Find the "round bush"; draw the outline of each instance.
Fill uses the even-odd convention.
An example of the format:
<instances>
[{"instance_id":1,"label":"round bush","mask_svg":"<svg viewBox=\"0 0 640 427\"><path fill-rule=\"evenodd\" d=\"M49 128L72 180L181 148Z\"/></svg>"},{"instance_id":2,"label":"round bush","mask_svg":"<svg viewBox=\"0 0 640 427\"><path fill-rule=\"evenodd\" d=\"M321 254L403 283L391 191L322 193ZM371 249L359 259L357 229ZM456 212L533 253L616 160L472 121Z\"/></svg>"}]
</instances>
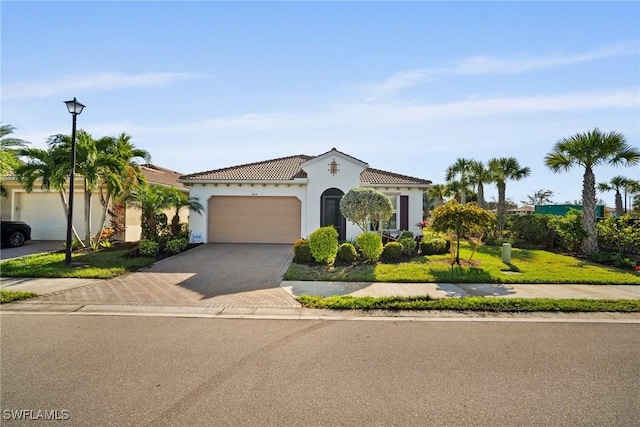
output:
<instances>
[{"instance_id":1,"label":"round bush","mask_svg":"<svg viewBox=\"0 0 640 427\"><path fill-rule=\"evenodd\" d=\"M313 232L309 237L309 245L314 259L320 263L330 264L334 262L338 251L338 231L332 226L325 226L327 227L322 227Z\"/></svg>"},{"instance_id":2,"label":"round bush","mask_svg":"<svg viewBox=\"0 0 640 427\"><path fill-rule=\"evenodd\" d=\"M417 244L415 240L411 237L403 237L399 239L399 243L402 245L403 249L403 253L408 256L413 256L416 254L417 250Z\"/></svg>"},{"instance_id":3,"label":"round bush","mask_svg":"<svg viewBox=\"0 0 640 427\"><path fill-rule=\"evenodd\" d=\"M187 248L188 244L187 240L184 238L179 238L177 239L173 239L168 241L165 245L165 251L170 254L175 254L179 253L183 251Z\"/></svg>"},{"instance_id":4,"label":"round bush","mask_svg":"<svg viewBox=\"0 0 640 427\"><path fill-rule=\"evenodd\" d=\"M138 245L138 251L140 255L150 257L154 257L158 255L159 249L159 245L155 241L147 240L141 240Z\"/></svg>"},{"instance_id":5,"label":"round bush","mask_svg":"<svg viewBox=\"0 0 640 427\"><path fill-rule=\"evenodd\" d=\"M380 235L376 233L369 232L361 234L357 237L357 244L364 256L366 260L374 262L378 260L382 253L383 249L382 239Z\"/></svg>"},{"instance_id":6,"label":"round bush","mask_svg":"<svg viewBox=\"0 0 640 427\"><path fill-rule=\"evenodd\" d=\"M414 233L410 231L406 230L404 232L403 230L399 237L399 240L406 238L410 238L413 239L414 237Z\"/></svg>"},{"instance_id":7,"label":"round bush","mask_svg":"<svg viewBox=\"0 0 640 427\"><path fill-rule=\"evenodd\" d=\"M304 239L298 239L293 246L294 259L292 260L296 263L310 263L314 262L314 260L309 244L308 240Z\"/></svg>"},{"instance_id":8,"label":"round bush","mask_svg":"<svg viewBox=\"0 0 640 427\"><path fill-rule=\"evenodd\" d=\"M421 251L422 255L430 255L447 254L450 249L450 244L449 240L440 238L436 238L425 242L422 242L421 247Z\"/></svg>"},{"instance_id":9,"label":"round bush","mask_svg":"<svg viewBox=\"0 0 640 427\"><path fill-rule=\"evenodd\" d=\"M392 241L387 243L383 246L383 250L381 256L384 261L395 261L399 259L403 252L403 246L401 243Z\"/></svg>"},{"instance_id":10,"label":"round bush","mask_svg":"<svg viewBox=\"0 0 640 427\"><path fill-rule=\"evenodd\" d=\"M349 263L356 261L357 257L357 253L355 247L350 243L342 243L339 248L337 256L339 260Z\"/></svg>"}]
</instances>

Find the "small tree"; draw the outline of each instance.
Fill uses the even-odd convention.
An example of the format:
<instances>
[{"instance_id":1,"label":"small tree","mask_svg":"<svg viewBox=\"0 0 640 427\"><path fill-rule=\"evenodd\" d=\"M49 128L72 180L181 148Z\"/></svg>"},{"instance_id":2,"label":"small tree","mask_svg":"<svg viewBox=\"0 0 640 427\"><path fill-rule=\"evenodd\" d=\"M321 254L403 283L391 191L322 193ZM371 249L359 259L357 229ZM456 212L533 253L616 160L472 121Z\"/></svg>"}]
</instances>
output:
<instances>
[{"instance_id":1,"label":"small tree","mask_svg":"<svg viewBox=\"0 0 640 427\"><path fill-rule=\"evenodd\" d=\"M343 216L358 226L364 232L368 231L370 224L378 224L378 228L389 220L393 213L393 206L389 198L379 191L371 188L357 187L350 190L341 200L340 209Z\"/></svg>"},{"instance_id":2,"label":"small tree","mask_svg":"<svg viewBox=\"0 0 640 427\"><path fill-rule=\"evenodd\" d=\"M444 205L437 208L432 212L432 222L431 227L436 231L456 234L456 241L455 259L451 261L460 267L460 240L462 236L490 227L496 219L494 214L486 210L479 208L476 203L461 204L454 200L451 200Z\"/></svg>"}]
</instances>

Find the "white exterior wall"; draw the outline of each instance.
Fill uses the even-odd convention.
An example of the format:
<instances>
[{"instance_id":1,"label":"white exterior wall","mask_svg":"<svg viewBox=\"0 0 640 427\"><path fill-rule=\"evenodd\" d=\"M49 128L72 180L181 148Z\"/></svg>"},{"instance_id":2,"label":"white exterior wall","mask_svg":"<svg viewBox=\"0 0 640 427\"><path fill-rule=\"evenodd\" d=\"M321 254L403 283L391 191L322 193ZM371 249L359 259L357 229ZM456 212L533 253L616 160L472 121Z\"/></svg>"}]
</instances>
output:
<instances>
[{"instance_id":1,"label":"white exterior wall","mask_svg":"<svg viewBox=\"0 0 640 427\"><path fill-rule=\"evenodd\" d=\"M304 238L320 227L321 213L321 197L323 192L331 188L336 188L340 190L345 194L351 189L360 186L360 175L367 165L359 162L355 163L353 160L334 152L330 152L322 156L315 158L310 161L303 164L302 168L307 174L308 179L307 192L308 207L306 221L303 220ZM354 238L362 232L356 225L347 220L346 235L347 240ZM329 170L330 164L334 159L338 164L338 170L336 174L332 175Z\"/></svg>"},{"instance_id":2,"label":"white exterior wall","mask_svg":"<svg viewBox=\"0 0 640 427\"><path fill-rule=\"evenodd\" d=\"M202 242L206 243L208 238L208 200L213 196L245 196L258 197L281 196L293 196L298 198L301 202L301 236L305 236L304 224L306 223L307 201L305 179L299 183L285 184L249 184L245 183L239 184L194 184L188 188L190 197L197 197L199 201L205 208L201 215L195 212L189 212L189 225L191 242L194 242L194 238L197 234L201 236Z\"/></svg>"}]
</instances>

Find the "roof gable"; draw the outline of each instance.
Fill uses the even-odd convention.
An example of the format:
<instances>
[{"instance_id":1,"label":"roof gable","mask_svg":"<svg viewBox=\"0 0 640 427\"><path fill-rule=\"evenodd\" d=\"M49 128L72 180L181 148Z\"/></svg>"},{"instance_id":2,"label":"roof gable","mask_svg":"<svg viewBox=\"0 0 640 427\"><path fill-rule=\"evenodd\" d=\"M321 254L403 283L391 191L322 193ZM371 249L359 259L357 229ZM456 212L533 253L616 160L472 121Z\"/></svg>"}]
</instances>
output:
<instances>
[{"instance_id":1,"label":"roof gable","mask_svg":"<svg viewBox=\"0 0 640 427\"><path fill-rule=\"evenodd\" d=\"M331 157L338 157L344 160L362 167L362 168L366 168L369 166L367 163L346 154L339 151L335 148L332 148L330 151L314 157L309 160L301 165L303 169L307 166L322 161Z\"/></svg>"}]
</instances>

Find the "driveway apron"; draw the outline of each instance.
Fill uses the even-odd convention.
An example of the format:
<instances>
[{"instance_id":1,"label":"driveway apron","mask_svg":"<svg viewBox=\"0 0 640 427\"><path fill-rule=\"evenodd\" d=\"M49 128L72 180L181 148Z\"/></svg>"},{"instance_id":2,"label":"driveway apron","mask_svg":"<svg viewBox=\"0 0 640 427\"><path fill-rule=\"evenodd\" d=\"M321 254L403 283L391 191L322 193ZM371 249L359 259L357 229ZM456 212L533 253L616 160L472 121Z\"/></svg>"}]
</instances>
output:
<instances>
[{"instance_id":1,"label":"driveway apron","mask_svg":"<svg viewBox=\"0 0 640 427\"><path fill-rule=\"evenodd\" d=\"M157 306L298 308L300 304L279 286L293 256L290 245L266 244L206 244L160 261L143 270L86 286L42 296L29 302L93 305L148 305Z\"/></svg>"}]
</instances>

